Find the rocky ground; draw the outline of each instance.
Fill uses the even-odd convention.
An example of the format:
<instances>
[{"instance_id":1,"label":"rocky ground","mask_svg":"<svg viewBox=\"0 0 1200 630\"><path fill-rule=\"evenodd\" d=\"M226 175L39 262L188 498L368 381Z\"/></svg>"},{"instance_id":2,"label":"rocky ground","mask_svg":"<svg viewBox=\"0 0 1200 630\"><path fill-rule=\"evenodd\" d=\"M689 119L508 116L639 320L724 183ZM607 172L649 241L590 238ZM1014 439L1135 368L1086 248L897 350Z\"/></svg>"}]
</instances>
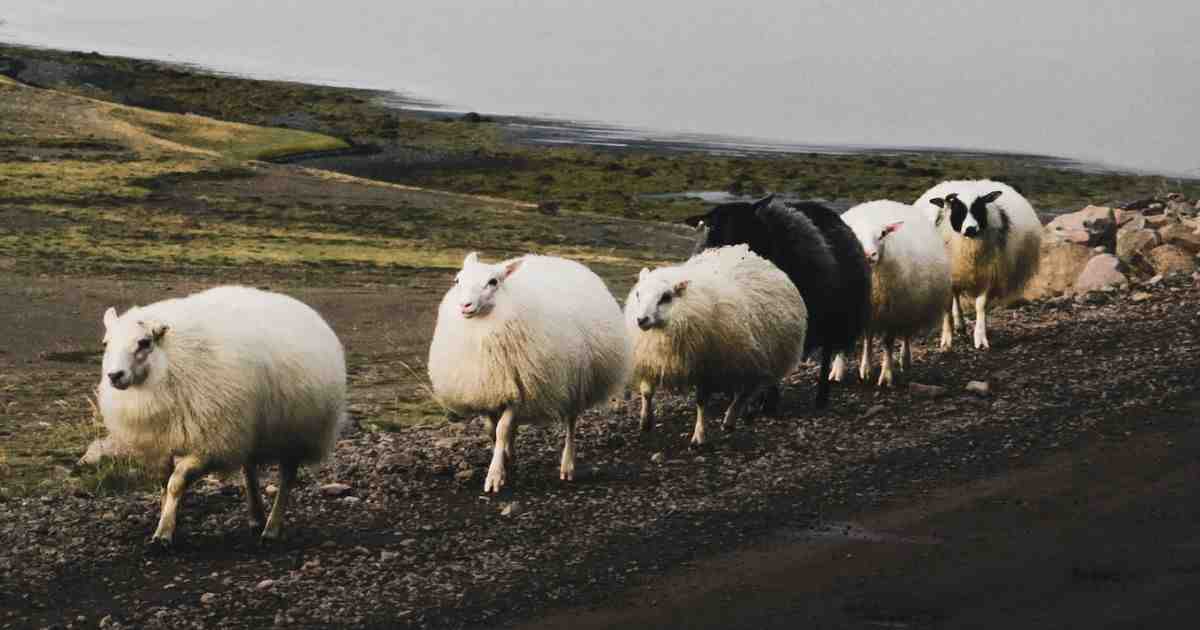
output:
<instances>
[{"instance_id":1,"label":"rocky ground","mask_svg":"<svg viewBox=\"0 0 1200 630\"><path fill-rule=\"evenodd\" d=\"M307 475L289 519L289 539L276 547L261 549L249 529L238 482L211 478L196 485L183 509L177 550L166 556L149 556L144 543L158 516L154 493L94 497L83 489L0 502L0 527L6 549L0 556L0 627L235 627L348 625L450 628L514 623L566 605L601 604L628 588L651 584L702 558L769 540L771 535L819 526L825 515L850 509L866 511L918 501L930 491L972 479L1000 475L1100 440L1122 442L1154 429L1153 417L1196 399L1200 342L1200 280L1177 274L1121 290L1045 300L994 315L993 351L978 352L960 343L950 353L918 350L915 367L893 391L854 385L836 388L830 411L811 411L812 369L794 375L780 419L762 419L723 436L702 453L685 448L691 415L685 398L666 398L656 432L640 436L632 412L591 411L580 428L581 479L562 484L555 475L561 436L555 428L522 428L514 488L499 498L480 494L489 449L475 422L381 432L362 430L363 416L339 444L334 462ZM330 315L335 329L358 328L352 305ZM966 391L969 381L988 382L987 393ZM76 304L41 303L46 312L74 308ZM93 366L78 366L81 378L89 378Z\"/></svg>"}]
</instances>

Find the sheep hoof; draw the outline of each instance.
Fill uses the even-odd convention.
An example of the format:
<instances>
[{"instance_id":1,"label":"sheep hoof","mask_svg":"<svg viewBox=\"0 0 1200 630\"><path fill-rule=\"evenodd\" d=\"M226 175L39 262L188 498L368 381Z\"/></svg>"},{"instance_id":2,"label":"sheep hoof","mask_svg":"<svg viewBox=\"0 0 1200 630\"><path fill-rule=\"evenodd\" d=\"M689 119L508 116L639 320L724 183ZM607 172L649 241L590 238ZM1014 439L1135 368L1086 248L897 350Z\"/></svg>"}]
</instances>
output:
<instances>
[{"instance_id":1,"label":"sheep hoof","mask_svg":"<svg viewBox=\"0 0 1200 630\"><path fill-rule=\"evenodd\" d=\"M494 469L489 471L488 475L485 481L484 490L485 493L499 493L504 485L505 483L505 474L503 469Z\"/></svg>"},{"instance_id":2,"label":"sheep hoof","mask_svg":"<svg viewBox=\"0 0 1200 630\"><path fill-rule=\"evenodd\" d=\"M147 555L156 556L169 555L173 550L173 544L172 540L164 537L154 536L147 541L145 551Z\"/></svg>"},{"instance_id":3,"label":"sheep hoof","mask_svg":"<svg viewBox=\"0 0 1200 630\"><path fill-rule=\"evenodd\" d=\"M644 433L648 433L652 432L653 426L653 421L647 418L643 418L640 423L640 430Z\"/></svg>"},{"instance_id":4,"label":"sheep hoof","mask_svg":"<svg viewBox=\"0 0 1200 630\"><path fill-rule=\"evenodd\" d=\"M574 470L567 471L565 470L560 472L560 481L574 481Z\"/></svg>"}]
</instances>

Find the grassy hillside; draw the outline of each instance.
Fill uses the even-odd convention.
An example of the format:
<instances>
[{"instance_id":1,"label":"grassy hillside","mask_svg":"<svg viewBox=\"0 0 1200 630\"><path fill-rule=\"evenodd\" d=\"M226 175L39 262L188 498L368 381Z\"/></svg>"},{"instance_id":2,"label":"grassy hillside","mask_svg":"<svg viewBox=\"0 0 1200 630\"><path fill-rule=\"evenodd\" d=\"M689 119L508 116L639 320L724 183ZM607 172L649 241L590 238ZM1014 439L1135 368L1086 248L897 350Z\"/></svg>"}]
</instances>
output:
<instances>
[{"instance_id":1,"label":"grassy hillside","mask_svg":"<svg viewBox=\"0 0 1200 630\"><path fill-rule=\"evenodd\" d=\"M1166 190L1179 190L1191 197L1200 196L1200 183L1155 177L1102 173L1089 174L1049 167L1027 157L977 158L951 155L853 156L799 155L751 158L574 147L530 146L512 142L510 131L501 123L433 119L426 113L385 107L383 94L371 91L229 77L193 69L102 55L39 50L0 45L0 69L27 81L107 100L175 112L190 112L243 123L300 128L342 138L361 149L378 152L377 157L331 162L328 166L404 184L532 202L555 201L576 210L634 218L671 221L696 212L704 205L697 201L654 198L646 195L698 190L734 190L753 195L766 190L857 201L881 198L912 200L930 186L946 178L993 177L1015 184L1040 208L1075 208L1087 204L1140 198Z\"/></svg>"}]
</instances>

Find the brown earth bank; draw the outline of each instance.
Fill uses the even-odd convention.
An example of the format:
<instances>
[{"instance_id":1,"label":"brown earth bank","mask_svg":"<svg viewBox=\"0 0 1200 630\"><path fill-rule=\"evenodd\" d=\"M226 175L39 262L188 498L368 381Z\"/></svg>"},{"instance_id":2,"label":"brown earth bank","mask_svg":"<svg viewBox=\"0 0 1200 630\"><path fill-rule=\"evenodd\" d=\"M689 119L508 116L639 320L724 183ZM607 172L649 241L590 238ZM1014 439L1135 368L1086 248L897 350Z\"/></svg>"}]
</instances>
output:
<instances>
[{"instance_id":1,"label":"brown earth bank","mask_svg":"<svg viewBox=\"0 0 1200 630\"><path fill-rule=\"evenodd\" d=\"M595 606L646 611L651 601L692 610L675 625L720 627L720 610L745 614L744 628L816 621L835 627L952 627L989 609L1034 621L1038 610L1079 611L1081 626L1106 625L1114 605L1126 619L1166 619L1161 597L1191 584L1195 547L1186 533L1194 460L1200 314L1200 288L1187 276L1137 285L1149 300L1118 291L1038 302L994 314L994 349L979 353L960 341L950 353L918 350L914 367L894 391L854 385L836 387L829 411L812 411L813 369L797 372L786 392L782 418L755 420L697 453L686 449L691 414L686 397L665 398L655 433L639 435L632 412L590 411L579 428L580 480L562 484L555 475L562 435L555 428L522 429L514 487L500 498L479 494L490 451L475 421L366 431L387 391L385 376L407 370L386 349L389 306L405 302L405 292L296 286L295 292L324 310L349 347L353 428L339 441L335 461L306 475L290 517L287 542L264 550L249 531L238 482L212 478L196 484L183 509L176 551L166 556L149 556L144 543L158 518L155 493L96 494L83 487L0 502L0 627L185 627L344 626L457 628L525 623L560 607ZM95 319L101 305L190 290L134 278L96 282L0 274L0 326L29 341L5 345L4 383L23 383L21 394L0 400L10 414L35 407L43 421L56 422L56 400L85 393L97 375ZM879 542L835 539L842 522L904 539ZM628 625L667 625L672 619L653 609ZM971 379L990 383L987 398L964 391ZM1106 590L1109 607L1085 605L1095 589ZM728 604L703 592L738 595ZM688 576L711 566L697 587ZM944 387L937 395L910 383ZM1060 592L1080 606L1055 603ZM1055 579L1079 582L1056 590Z\"/></svg>"}]
</instances>

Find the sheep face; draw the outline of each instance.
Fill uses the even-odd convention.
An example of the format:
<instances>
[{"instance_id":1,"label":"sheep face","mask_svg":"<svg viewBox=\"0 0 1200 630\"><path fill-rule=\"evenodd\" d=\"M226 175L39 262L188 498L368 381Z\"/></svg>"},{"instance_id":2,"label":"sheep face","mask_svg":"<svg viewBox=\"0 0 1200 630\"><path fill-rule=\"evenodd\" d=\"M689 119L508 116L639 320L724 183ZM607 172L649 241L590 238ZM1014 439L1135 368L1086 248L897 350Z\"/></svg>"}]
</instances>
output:
<instances>
[{"instance_id":1,"label":"sheep face","mask_svg":"<svg viewBox=\"0 0 1200 630\"><path fill-rule=\"evenodd\" d=\"M872 266L877 265L885 256L887 237L897 231L902 226L904 222L895 222L881 227L875 226L856 226L853 230L863 246L863 251L868 263Z\"/></svg>"},{"instance_id":2,"label":"sheep face","mask_svg":"<svg viewBox=\"0 0 1200 630\"><path fill-rule=\"evenodd\" d=\"M742 202L724 204L717 206L705 214L687 218L684 222L696 228L700 233L692 251L694 255L706 249L741 243L754 243L760 241L765 227L757 215L757 211L770 205L775 195L770 195L752 203Z\"/></svg>"},{"instance_id":3,"label":"sheep face","mask_svg":"<svg viewBox=\"0 0 1200 630\"><path fill-rule=\"evenodd\" d=\"M670 314L677 300L683 296L689 282L685 280L673 283L664 278L653 276L648 269L643 268L637 285L634 289L631 302L628 306L631 318L641 330L645 331L666 326L670 319Z\"/></svg>"},{"instance_id":4,"label":"sheep face","mask_svg":"<svg viewBox=\"0 0 1200 630\"><path fill-rule=\"evenodd\" d=\"M969 195L961 198L957 193L952 193L943 198L934 198L929 201L939 208L948 209L950 224L953 230L968 238L980 238L988 226L988 204L994 201L1001 195L1002 191L995 191L973 198ZM938 224L942 221L947 213L943 211L938 218Z\"/></svg>"},{"instance_id":5,"label":"sheep face","mask_svg":"<svg viewBox=\"0 0 1200 630\"><path fill-rule=\"evenodd\" d=\"M140 386L161 378L167 370L167 357L160 347L169 328L166 324L139 317L136 309L126 312L125 316L118 317L114 308L109 307L104 316L105 334L104 339L105 351L102 363L102 380L106 380L114 388L121 390Z\"/></svg>"},{"instance_id":6,"label":"sheep face","mask_svg":"<svg viewBox=\"0 0 1200 630\"><path fill-rule=\"evenodd\" d=\"M522 259L499 264L486 264L479 262L477 253L473 252L464 259L463 267L455 279L452 291L462 317L467 319L484 317L494 309L497 295L506 279L514 273L522 265Z\"/></svg>"}]
</instances>

